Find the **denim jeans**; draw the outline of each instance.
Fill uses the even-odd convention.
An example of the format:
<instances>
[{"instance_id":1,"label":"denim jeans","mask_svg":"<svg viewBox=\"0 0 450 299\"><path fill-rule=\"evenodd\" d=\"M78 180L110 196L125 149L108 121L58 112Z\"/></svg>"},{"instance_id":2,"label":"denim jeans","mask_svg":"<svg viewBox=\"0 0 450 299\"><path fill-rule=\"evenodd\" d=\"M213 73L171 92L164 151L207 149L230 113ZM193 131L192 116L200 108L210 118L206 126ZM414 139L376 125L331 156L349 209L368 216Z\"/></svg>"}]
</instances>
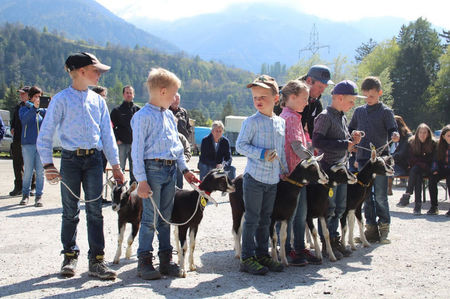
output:
<instances>
[{"instance_id":1,"label":"denim jeans","mask_svg":"<svg viewBox=\"0 0 450 299\"><path fill-rule=\"evenodd\" d=\"M91 200L100 196L102 192L103 171L102 162L102 155L101 151L95 151L95 153L89 156L77 156L74 152L68 151L63 149L61 155L61 168L60 173L62 177L62 181L69 187L76 196L80 197L82 185L86 200ZM74 197L66 187L61 184L61 189L62 207L63 211L62 218L61 239L63 246L63 253L75 251L79 253L79 249L76 243L77 227L79 221L80 207L80 203L78 199ZM85 209L87 221L87 231L89 247L88 257L93 257L104 254L104 238L102 208L102 198L95 201L85 203Z\"/></svg>"},{"instance_id":2,"label":"denim jeans","mask_svg":"<svg viewBox=\"0 0 450 299\"><path fill-rule=\"evenodd\" d=\"M345 212L346 208L347 192L347 184L341 184L332 188L333 192L333 196L330 198L329 196L329 202L328 215L326 220L327 224L327 227L329 231L330 239L339 237L338 229L340 220ZM319 221L319 233L322 240L323 238L322 229Z\"/></svg>"},{"instance_id":3,"label":"denim jeans","mask_svg":"<svg viewBox=\"0 0 450 299\"><path fill-rule=\"evenodd\" d=\"M153 193L152 197L156 205L165 219L170 221L174 202L176 175L177 168L175 164L168 166L164 165L161 161L145 160L145 169L148 183ZM154 210L150 198L145 198L143 201L143 211L141 224L139 232L139 245L137 253L139 256L145 253L153 252L153 246L152 246L155 230L154 223ZM170 243L170 225L165 222L157 214L157 219L156 228L158 232L159 248L159 252L172 251L172 247Z\"/></svg>"},{"instance_id":4,"label":"denim jeans","mask_svg":"<svg viewBox=\"0 0 450 299\"><path fill-rule=\"evenodd\" d=\"M198 167L200 171L200 180L204 180L203 179L207 174L209 171L215 168L215 166L210 166L204 163L200 162L198 163ZM225 165L224 170L227 174L230 180L233 180L236 176L236 169L234 166L230 165L231 166L226 166Z\"/></svg>"},{"instance_id":5,"label":"denim jeans","mask_svg":"<svg viewBox=\"0 0 450 299\"><path fill-rule=\"evenodd\" d=\"M297 206L291 219L289 220L287 230L286 248L286 252L292 251L291 244L291 232L293 229L294 243L294 248L296 252L300 252L306 248L304 239L306 222L307 212L307 197L306 186L300 189L299 194L297 198Z\"/></svg>"},{"instance_id":6,"label":"denim jeans","mask_svg":"<svg viewBox=\"0 0 450 299\"><path fill-rule=\"evenodd\" d=\"M253 179L248 173L243 176L243 196L245 209L242 236L242 260L254 256L259 256L268 255L269 226L271 221L271 216L273 209L277 188L277 184L266 184Z\"/></svg>"},{"instance_id":7,"label":"denim jeans","mask_svg":"<svg viewBox=\"0 0 450 299\"><path fill-rule=\"evenodd\" d=\"M118 145L120 166L123 171L125 170L126 165L126 161L128 158L129 165L130 183L134 182L136 180L133 174L133 168L131 154L131 144L125 144L123 143Z\"/></svg>"},{"instance_id":8,"label":"denim jeans","mask_svg":"<svg viewBox=\"0 0 450 299\"><path fill-rule=\"evenodd\" d=\"M42 163L38 152L35 144L22 144L22 153L24 165L24 171L22 187L22 195L29 195L32 181L33 171L37 172L36 173L36 196L42 196L43 192L44 178L44 172Z\"/></svg>"},{"instance_id":9,"label":"denim jeans","mask_svg":"<svg viewBox=\"0 0 450 299\"><path fill-rule=\"evenodd\" d=\"M388 176L377 175L374 181L374 185L370 194L366 198L364 204L364 211L366 223L372 225L377 225L377 215L378 217L378 223L390 223L390 216L388 200L387 192L388 180Z\"/></svg>"}]
</instances>

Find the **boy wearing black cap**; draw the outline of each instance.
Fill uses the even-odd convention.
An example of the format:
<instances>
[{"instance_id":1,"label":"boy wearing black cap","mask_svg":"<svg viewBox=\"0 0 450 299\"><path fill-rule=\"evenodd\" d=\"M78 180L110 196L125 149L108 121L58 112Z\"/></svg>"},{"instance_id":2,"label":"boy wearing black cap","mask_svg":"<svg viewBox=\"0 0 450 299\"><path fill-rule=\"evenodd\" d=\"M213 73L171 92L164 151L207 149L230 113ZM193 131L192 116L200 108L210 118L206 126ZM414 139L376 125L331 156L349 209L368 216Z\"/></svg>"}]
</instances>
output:
<instances>
[{"instance_id":1,"label":"boy wearing black cap","mask_svg":"<svg viewBox=\"0 0 450 299\"><path fill-rule=\"evenodd\" d=\"M366 105L359 106L355 110L349 125L349 130L360 130L365 132L365 137L360 146L367 148L371 142L377 149L387 144L390 137L393 142L398 142L400 137L394 117L393 111L388 107L379 101L382 94L381 81L376 77L366 77L363 81L361 87L363 93L366 97ZM365 233L367 240L374 242L379 241L383 244L389 244L388 236L390 223L390 216L387 193L388 184L388 180L387 176L377 175L374 182L373 192L366 199L364 205L364 210L366 222L366 229ZM363 167L370 157L370 152L362 149L358 149L356 156L359 168ZM389 146L386 146L382 154L389 154ZM378 228L377 225L377 215L378 217Z\"/></svg>"},{"instance_id":2,"label":"boy wearing black cap","mask_svg":"<svg viewBox=\"0 0 450 299\"><path fill-rule=\"evenodd\" d=\"M119 183L124 181L124 177L119 165L118 150L112 129L108 110L105 100L98 94L88 89L88 87L97 85L100 75L111 68L100 63L96 57L89 53L76 53L68 57L64 66L72 79L72 85L55 95L51 101L37 140L37 147L44 167L47 180L61 179L67 186L61 185L61 194L63 210L61 236L63 247L64 260L61 269L61 275L69 277L75 275L75 270L79 253L79 249L76 243L77 227L80 212L79 201L81 183L85 194L89 252L89 275L105 279L116 279L116 273L108 268L104 261L104 243L102 205L102 150L113 167L113 176ZM52 145L53 137L57 126L62 148L60 173L53 164L52 157Z\"/></svg>"},{"instance_id":3,"label":"boy wearing black cap","mask_svg":"<svg viewBox=\"0 0 450 299\"><path fill-rule=\"evenodd\" d=\"M332 104L329 106L316 117L312 141L313 145L324 155L320 162L322 167L325 172L329 172L330 168L333 164L345 161L348 152L352 150L354 146L360 142L361 138L361 134L357 131L351 136L347 127L347 120L344 113L350 110L354 105L357 97L364 98L358 94L356 84L349 80L344 80L336 85L332 92ZM346 210L347 184L341 184L333 188L332 195L329 200L329 208L328 212L327 225L330 236L332 251L338 260L344 256L348 256L352 253L341 245L339 235L337 231L340 219Z\"/></svg>"},{"instance_id":4,"label":"boy wearing black cap","mask_svg":"<svg viewBox=\"0 0 450 299\"><path fill-rule=\"evenodd\" d=\"M262 74L246 87L251 89L254 106L258 111L244 121L236 143L236 148L239 153L245 155L248 159L243 178L243 197L245 210L242 234L242 250L240 266L240 271L247 272L252 274L263 275L269 271L281 272L284 268L282 264L272 260L268 253L269 226L279 180L288 169L284 151L285 135L285 120L273 113L274 106L278 101L278 86L274 78Z\"/></svg>"}]
</instances>

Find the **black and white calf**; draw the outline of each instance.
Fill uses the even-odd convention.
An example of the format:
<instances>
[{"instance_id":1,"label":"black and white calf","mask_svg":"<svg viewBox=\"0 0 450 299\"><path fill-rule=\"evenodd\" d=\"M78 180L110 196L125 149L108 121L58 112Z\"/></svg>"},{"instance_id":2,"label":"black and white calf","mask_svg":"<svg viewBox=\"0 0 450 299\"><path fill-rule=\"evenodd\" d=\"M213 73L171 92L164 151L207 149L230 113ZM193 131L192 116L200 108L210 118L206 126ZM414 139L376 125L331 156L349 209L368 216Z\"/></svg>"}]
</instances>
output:
<instances>
[{"instance_id":1,"label":"black and white calf","mask_svg":"<svg viewBox=\"0 0 450 299\"><path fill-rule=\"evenodd\" d=\"M137 194L137 183L134 181L128 190L125 184L115 184L110 182L108 183L112 190L112 209L118 213L118 228L119 232L118 239L118 245L113 263L118 264L121 256L123 239L127 222L132 224L132 231L127 240L126 259L131 257L133 242L139 230L142 214L142 201Z\"/></svg>"},{"instance_id":2,"label":"black and white calf","mask_svg":"<svg viewBox=\"0 0 450 299\"><path fill-rule=\"evenodd\" d=\"M374 148L371 153L371 157L357 174L358 184L348 185L347 190L347 202L346 211L340 221L342 233L341 240L342 245L346 247L346 233L349 232L348 238L348 242L352 250L356 250L353 237L354 231L355 215L358 223L360 234L360 238L364 247L369 247L370 245L365 236L364 231L364 222L361 213L361 208L365 199L371 191L376 175L383 175L390 176L394 175L393 162L392 157L388 156L381 157L377 156L376 150Z\"/></svg>"},{"instance_id":3,"label":"black and white calf","mask_svg":"<svg viewBox=\"0 0 450 299\"><path fill-rule=\"evenodd\" d=\"M335 261L337 260L332 250L329 233L327 226L326 219L328 215L329 199L332 195L332 188L340 184L355 184L357 180L356 176L351 173L346 166L346 163L341 163L334 165L330 168L328 184L311 184L307 186L307 225L312 234L315 249L315 253L318 258L322 260L323 259L318 240L318 232L313 223L313 218L318 218L320 222L325 242L327 252L330 260Z\"/></svg>"},{"instance_id":4,"label":"black and white calf","mask_svg":"<svg viewBox=\"0 0 450 299\"><path fill-rule=\"evenodd\" d=\"M277 186L277 193L271 218L270 231L272 250L271 254L273 259L278 261L278 256L276 248L277 242L277 235L274 227L276 222L281 222L280 235L280 257L283 264L287 265L285 247L285 243L287 235L287 222L292 216L297 205L297 198L301 188L309 182L317 182L326 183L328 179L327 175L321 170L318 162L323 156L315 157L308 151L307 158L297 165L290 175L287 181L280 181ZM233 219L233 225L232 232L234 239L235 258L240 258L241 254L241 241L243 217L245 210L243 198L243 188L242 190L243 179L242 175L236 178L233 182L237 191L229 194L230 201Z\"/></svg>"},{"instance_id":5,"label":"black and white calf","mask_svg":"<svg viewBox=\"0 0 450 299\"><path fill-rule=\"evenodd\" d=\"M178 258L180 269L180 277L186 277L185 264L185 257L187 249L187 231L189 230L190 247L189 258L189 269L192 271L196 270L194 263L193 253L195 248L195 241L199 225L203 217L203 212L208 200L207 196L203 196L197 191L177 190L175 194L175 198L171 221L174 223L187 223L180 226L175 226L174 235L178 253ZM209 195L212 191L232 192L235 190L226 173L221 169L212 169L205 177L198 187L202 191Z\"/></svg>"}]
</instances>

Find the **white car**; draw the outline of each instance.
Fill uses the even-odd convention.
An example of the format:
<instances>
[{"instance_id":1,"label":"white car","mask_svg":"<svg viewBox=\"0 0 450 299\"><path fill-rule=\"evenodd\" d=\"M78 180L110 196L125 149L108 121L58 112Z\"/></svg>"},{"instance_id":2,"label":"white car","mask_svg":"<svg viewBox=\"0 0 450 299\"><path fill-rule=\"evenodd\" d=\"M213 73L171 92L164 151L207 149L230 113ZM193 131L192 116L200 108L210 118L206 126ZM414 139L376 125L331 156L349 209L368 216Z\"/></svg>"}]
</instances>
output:
<instances>
[{"instance_id":1,"label":"white car","mask_svg":"<svg viewBox=\"0 0 450 299\"><path fill-rule=\"evenodd\" d=\"M9 126L5 126L5 133L3 138L0 143L0 152L5 152L10 154L11 146L12 140L13 142L13 137L11 133L10 128Z\"/></svg>"}]
</instances>

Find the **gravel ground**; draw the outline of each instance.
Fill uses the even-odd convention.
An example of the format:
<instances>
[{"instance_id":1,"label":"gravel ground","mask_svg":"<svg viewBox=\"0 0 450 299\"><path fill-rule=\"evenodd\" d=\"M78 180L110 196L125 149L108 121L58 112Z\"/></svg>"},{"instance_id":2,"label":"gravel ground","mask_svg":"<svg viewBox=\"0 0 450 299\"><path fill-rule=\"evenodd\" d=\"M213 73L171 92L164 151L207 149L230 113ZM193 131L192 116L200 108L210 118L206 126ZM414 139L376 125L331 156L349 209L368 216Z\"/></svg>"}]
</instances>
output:
<instances>
[{"instance_id":1,"label":"gravel ground","mask_svg":"<svg viewBox=\"0 0 450 299\"><path fill-rule=\"evenodd\" d=\"M234 258L233 243L231 232L231 211L227 196L222 198L218 192L212 194L219 203L218 207L211 205L207 207L198 233L195 260L197 271L188 273L186 278L166 278L156 281L144 281L136 276L137 259L136 255L137 243L133 247L133 254L130 260L121 259L120 264L110 266L119 273L116 281L102 281L88 277L86 224L83 206L77 239L81 250L76 276L67 280L58 276L62 260L60 238L61 210L59 187L45 183L43 200L44 208L36 208L32 205L19 206L20 197L6 196L12 188L13 179L12 160L1 159L0 164L0 239L4 240L0 244L0 297L23 298L67 297L76 298L93 296L123 298L144 296L150 298L168 297L175 298L224 297L228 298L273 297L366 298L378 297L395 298L449 298L450 265L450 218L444 216L450 205L440 187L439 192L439 202L440 216L412 216L412 204L404 208L395 207L403 190L396 188L390 202L392 220L390 238L393 244L387 245L374 244L369 248L358 248L351 257L333 263L326 260L320 266L290 267L281 273L273 273L260 277L238 272L239 262ZM106 249L106 260L111 263L115 254L117 238L117 216L109 204L103 208ZM238 174L242 173L246 162L244 157L235 157L234 162ZM195 156L189 164L194 169L198 160ZM422 208L426 211L429 207L428 201Z\"/></svg>"}]
</instances>

